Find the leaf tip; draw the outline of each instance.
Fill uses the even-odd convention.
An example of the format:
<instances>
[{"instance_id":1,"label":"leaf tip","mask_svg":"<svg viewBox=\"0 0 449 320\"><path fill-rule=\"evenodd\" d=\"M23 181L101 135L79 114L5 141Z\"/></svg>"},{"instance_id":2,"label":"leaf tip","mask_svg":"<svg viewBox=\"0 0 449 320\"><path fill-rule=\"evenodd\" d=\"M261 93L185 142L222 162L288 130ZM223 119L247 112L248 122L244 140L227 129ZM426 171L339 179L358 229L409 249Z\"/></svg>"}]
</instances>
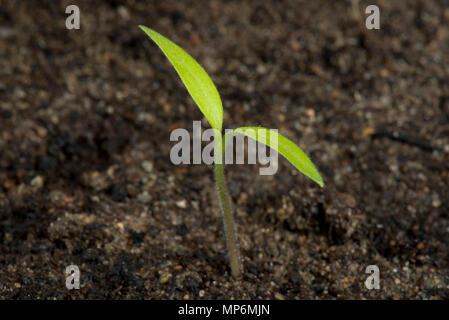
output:
<instances>
[{"instance_id":1,"label":"leaf tip","mask_svg":"<svg viewBox=\"0 0 449 320\"><path fill-rule=\"evenodd\" d=\"M150 35L153 31L153 30L143 25L138 25L139 28L149 36L151 37Z\"/></svg>"},{"instance_id":2,"label":"leaf tip","mask_svg":"<svg viewBox=\"0 0 449 320\"><path fill-rule=\"evenodd\" d=\"M324 183L323 180L317 169L315 168L313 175L309 175L309 179L310 178L322 188L324 187Z\"/></svg>"},{"instance_id":3,"label":"leaf tip","mask_svg":"<svg viewBox=\"0 0 449 320\"><path fill-rule=\"evenodd\" d=\"M314 181L322 188L324 187L324 183L321 177L322 176L318 176L318 177L319 178Z\"/></svg>"}]
</instances>

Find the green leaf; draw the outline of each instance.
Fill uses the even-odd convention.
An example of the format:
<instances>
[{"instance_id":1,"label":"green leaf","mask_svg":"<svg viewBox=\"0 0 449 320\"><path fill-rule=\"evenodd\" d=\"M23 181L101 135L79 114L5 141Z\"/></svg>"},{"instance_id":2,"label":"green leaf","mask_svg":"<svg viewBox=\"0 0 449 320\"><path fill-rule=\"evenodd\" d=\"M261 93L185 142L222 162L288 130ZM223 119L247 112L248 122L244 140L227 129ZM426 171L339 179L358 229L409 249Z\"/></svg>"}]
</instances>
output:
<instances>
[{"instance_id":1,"label":"green leaf","mask_svg":"<svg viewBox=\"0 0 449 320\"><path fill-rule=\"evenodd\" d=\"M227 138L237 134L243 134L274 149L281 154L301 172L322 187L324 186L322 178L313 164L307 156L298 146L288 139L274 131L260 127L241 127L228 132L227 132L223 138L223 149L225 146ZM271 134L273 138L269 138Z\"/></svg>"},{"instance_id":2,"label":"green leaf","mask_svg":"<svg viewBox=\"0 0 449 320\"><path fill-rule=\"evenodd\" d=\"M221 133L223 118L223 109L221 100L218 92L214 84L203 68L186 52L182 48L150 28L143 26L139 26L159 47L163 52L174 67L191 96L210 124L212 128L219 130Z\"/></svg>"}]
</instances>

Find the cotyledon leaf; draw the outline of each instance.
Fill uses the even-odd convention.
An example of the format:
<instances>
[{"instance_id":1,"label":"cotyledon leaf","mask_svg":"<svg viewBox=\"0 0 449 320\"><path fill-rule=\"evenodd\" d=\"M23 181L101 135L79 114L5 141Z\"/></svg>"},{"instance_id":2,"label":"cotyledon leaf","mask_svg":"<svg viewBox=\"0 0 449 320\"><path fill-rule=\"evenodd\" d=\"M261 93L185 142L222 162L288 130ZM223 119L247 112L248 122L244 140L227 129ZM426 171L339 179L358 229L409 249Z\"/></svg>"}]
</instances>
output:
<instances>
[{"instance_id":1,"label":"cotyledon leaf","mask_svg":"<svg viewBox=\"0 0 449 320\"><path fill-rule=\"evenodd\" d=\"M225 147L226 139L238 134L243 134L274 149L281 154L301 172L322 187L324 184L320 175L311 161L303 151L294 143L280 134L274 131L261 127L241 127L227 132L223 138L223 148ZM269 138L272 134L273 139Z\"/></svg>"},{"instance_id":2,"label":"cotyledon leaf","mask_svg":"<svg viewBox=\"0 0 449 320\"><path fill-rule=\"evenodd\" d=\"M212 128L216 129L221 133L223 118L223 109L221 100L218 92L214 84L204 69L186 52L182 48L155 31L147 27L141 25L140 27L159 47L174 67L191 96L201 111L209 122Z\"/></svg>"}]
</instances>

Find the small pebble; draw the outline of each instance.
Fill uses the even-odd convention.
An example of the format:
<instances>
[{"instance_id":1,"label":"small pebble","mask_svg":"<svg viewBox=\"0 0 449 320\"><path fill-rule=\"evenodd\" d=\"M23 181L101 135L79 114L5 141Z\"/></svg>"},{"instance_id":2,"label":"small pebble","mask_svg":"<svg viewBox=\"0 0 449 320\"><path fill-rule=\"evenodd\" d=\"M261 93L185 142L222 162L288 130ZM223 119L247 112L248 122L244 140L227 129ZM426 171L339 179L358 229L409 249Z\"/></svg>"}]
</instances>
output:
<instances>
[{"instance_id":1,"label":"small pebble","mask_svg":"<svg viewBox=\"0 0 449 320\"><path fill-rule=\"evenodd\" d=\"M153 170L153 163L149 161L146 160L142 162L142 166L144 170L148 173L151 173Z\"/></svg>"},{"instance_id":2,"label":"small pebble","mask_svg":"<svg viewBox=\"0 0 449 320\"><path fill-rule=\"evenodd\" d=\"M124 20L128 20L130 16L130 14L128 10L125 6L119 6L117 11L121 18L126 19Z\"/></svg>"},{"instance_id":3,"label":"small pebble","mask_svg":"<svg viewBox=\"0 0 449 320\"><path fill-rule=\"evenodd\" d=\"M310 118L314 118L315 116L315 111L313 109L309 108L308 108L305 113L306 113L306 115Z\"/></svg>"},{"instance_id":4,"label":"small pebble","mask_svg":"<svg viewBox=\"0 0 449 320\"><path fill-rule=\"evenodd\" d=\"M275 300L285 300L285 297L281 294L279 293L275 293L274 296Z\"/></svg>"},{"instance_id":5,"label":"small pebble","mask_svg":"<svg viewBox=\"0 0 449 320\"><path fill-rule=\"evenodd\" d=\"M164 284L168 282L172 276L172 274L168 272L161 272L160 275L160 280L159 280L161 284Z\"/></svg>"},{"instance_id":6,"label":"small pebble","mask_svg":"<svg viewBox=\"0 0 449 320\"><path fill-rule=\"evenodd\" d=\"M368 136L370 136L374 134L375 132L375 130L374 129L370 127L367 127L363 129L363 135L367 137Z\"/></svg>"},{"instance_id":7,"label":"small pebble","mask_svg":"<svg viewBox=\"0 0 449 320\"><path fill-rule=\"evenodd\" d=\"M306 284L311 284L315 279L314 275L312 275L312 274L308 272L303 271L298 273L300 274L300 275L304 282L308 283Z\"/></svg>"},{"instance_id":8,"label":"small pebble","mask_svg":"<svg viewBox=\"0 0 449 320\"><path fill-rule=\"evenodd\" d=\"M42 188L44 184L44 180L42 176L35 176L31 181L31 186L37 189L41 189Z\"/></svg>"},{"instance_id":9,"label":"small pebble","mask_svg":"<svg viewBox=\"0 0 449 320\"><path fill-rule=\"evenodd\" d=\"M3 184L3 187L6 189L10 189L10 188L14 187L15 183L14 180L10 179L6 179Z\"/></svg>"},{"instance_id":10,"label":"small pebble","mask_svg":"<svg viewBox=\"0 0 449 320\"><path fill-rule=\"evenodd\" d=\"M116 225L119 230L122 231L124 230L124 224L122 222L118 222Z\"/></svg>"},{"instance_id":11,"label":"small pebble","mask_svg":"<svg viewBox=\"0 0 449 320\"><path fill-rule=\"evenodd\" d=\"M437 208L441 207L442 203L438 195L436 193L433 197L432 202L432 206L435 208Z\"/></svg>"},{"instance_id":12,"label":"small pebble","mask_svg":"<svg viewBox=\"0 0 449 320\"><path fill-rule=\"evenodd\" d=\"M145 191L143 192L137 196L137 200L142 203L145 204L149 203L151 201L151 197L148 192L149 191Z\"/></svg>"},{"instance_id":13,"label":"small pebble","mask_svg":"<svg viewBox=\"0 0 449 320\"><path fill-rule=\"evenodd\" d=\"M185 209L187 207L187 203L186 200L182 199L184 200L177 201L176 203L177 207L182 208L180 209Z\"/></svg>"}]
</instances>

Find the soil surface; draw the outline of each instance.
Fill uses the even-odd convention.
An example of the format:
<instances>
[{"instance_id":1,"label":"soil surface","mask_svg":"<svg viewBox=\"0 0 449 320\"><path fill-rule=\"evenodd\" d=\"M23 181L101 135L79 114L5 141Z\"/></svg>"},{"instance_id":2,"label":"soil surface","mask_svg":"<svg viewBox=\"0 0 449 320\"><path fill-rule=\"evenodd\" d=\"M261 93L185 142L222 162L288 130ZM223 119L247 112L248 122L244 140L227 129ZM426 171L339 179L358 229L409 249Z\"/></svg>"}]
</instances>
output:
<instances>
[{"instance_id":1,"label":"soil surface","mask_svg":"<svg viewBox=\"0 0 449 320\"><path fill-rule=\"evenodd\" d=\"M444 0L390 1L316 1L15 1L1 0L0 13L0 297L11 299L335 299L449 299L449 2ZM302 147L318 167L326 186L322 189L301 174L286 160L280 158L278 172L273 176L260 176L257 165L227 165L228 186L233 199L245 273L240 281L231 280L214 180L212 165L173 165L170 161L170 132L176 128L192 129L192 121L204 119L163 54L136 25L149 25L181 46L203 65L217 86L223 100L225 128L254 125L275 128ZM364 9L368 4L377 4L381 11L381 30L366 30ZM76 3L81 11L81 29L72 31L65 28L65 7ZM65 267L74 264L81 270L81 290L68 290L65 285ZM368 290L365 285L367 265L378 265L380 272L380 290Z\"/></svg>"}]
</instances>

